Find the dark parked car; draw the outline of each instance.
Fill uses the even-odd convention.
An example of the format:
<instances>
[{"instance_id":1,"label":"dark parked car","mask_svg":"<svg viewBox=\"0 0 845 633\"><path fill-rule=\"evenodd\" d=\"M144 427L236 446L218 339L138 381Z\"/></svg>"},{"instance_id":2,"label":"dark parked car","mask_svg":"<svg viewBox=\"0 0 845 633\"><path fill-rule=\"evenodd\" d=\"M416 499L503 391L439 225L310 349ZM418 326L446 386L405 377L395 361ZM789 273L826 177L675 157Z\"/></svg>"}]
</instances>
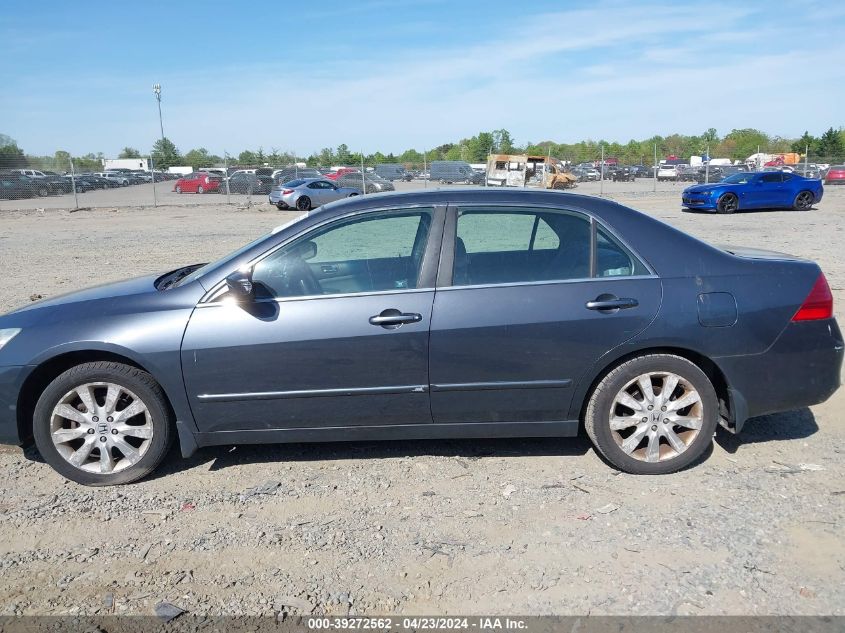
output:
<instances>
[{"instance_id":1,"label":"dark parked car","mask_svg":"<svg viewBox=\"0 0 845 633\"><path fill-rule=\"evenodd\" d=\"M16 172L0 172L0 198L5 199L22 199L49 195L50 189L47 183L40 182L41 178L37 179L28 177Z\"/></svg>"},{"instance_id":2,"label":"dark parked car","mask_svg":"<svg viewBox=\"0 0 845 633\"><path fill-rule=\"evenodd\" d=\"M624 181L629 182L635 180L635 174L631 167L621 165L617 165L610 168L609 177L614 181Z\"/></svg>"},{"instance_id":3,"label":"dark parked car","mask_svg":"<svg viewBox=\"0 0 845 633\"><path fill-rule=\"evenodd\" d=\"M634 165L630 167L630 168L636 179L637 178L651 178L654 176L654 172L652 168L648 166L642 165Z\"/></svg>"},{"instance_id":4,"label":"dark parked car","mask_svg":"<svg viewBox=\"0 0 845 633\"><path fill-rule=\"evenodd\" d=\"M229 193L248 194L269 194L275 184L271 175L259 175L242 172L232 175L228 180L228 185ZM217 191L222 194L226 193L226 183L224 180Z\"/></svg>"},{"instance_id":5,"label":"dark parked car","mask_svg":"<svg viewBox=\"0 0 845 633\"><path fill-rule=\"evenodd\" d=\"M823 186L821 180L804 178L792 173L778 170L767 172L743 172L732 175L717 183L694 185L685 189L682 193L682 206L691 209L713 210L725 214L748 209L784 209L807 210L823 198Z\"/></svg>"},{"instance_id":6,"label":"dark parked car","mask_svg":"<svg viewBox=\"0 0 845 633\"><path fill-rule=\"evenodd\" d=\"M282 184L296 179L317 178L322 178L324 174L314 168L289 167L272 171L272 178L275 184Z\"/></svg>"},{"instance_id":7,"label":"dark parked car","mask_svg":"<svg viewBox=\"0 0 845 633\"><path fill-rule=\"evenodd\" d=\"M573 436L583 427L599 452L618 469L637 474L668 473L690 465L704 455L719 424L738 433L749 417L813 405L830 397L839 386L844 347L828 285L817 263L767 251L708 245L651 217L608 200L567 193L497 189L435 190L357 197L328 204L216 261L101 286L33 303L0 318L0 441L36 444L41 456L63 476L88 485L126 484L153 471L175 439L186 457L202 446L245 443L468 437Z\"/></svg>"},{"instance_id":8,"label":"dark parked car","mask_svg":"<svg viewBox=\"0 0 845 633\"><path fill-rule=\"evenodd\" d=\"M59 195L72 192L72 188L70 182L65 179L64 177L53 171L43 171L44 176L40 179L49 183L50 189L50 193L54 195Z\"/></svg>"}]
</instances>

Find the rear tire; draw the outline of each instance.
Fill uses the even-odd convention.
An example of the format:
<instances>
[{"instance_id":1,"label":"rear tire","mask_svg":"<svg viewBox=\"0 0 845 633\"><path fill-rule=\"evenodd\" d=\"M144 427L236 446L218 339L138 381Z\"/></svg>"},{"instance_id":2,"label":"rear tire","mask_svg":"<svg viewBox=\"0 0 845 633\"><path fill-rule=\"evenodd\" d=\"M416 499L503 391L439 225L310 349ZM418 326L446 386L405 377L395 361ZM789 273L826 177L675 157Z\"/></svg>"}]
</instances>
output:
<instances>
[{"instance_id":1,"label":"rear tire","mask_svg":"<svg viewBox=\"0 0 845 633\"><path fill-rule=\"evenodd\" d=\"M631 474L666 474L680 470L699 459L710 445L718 423L718 398L712 383L700 368L683 357L666 354L651 354L634 358L613 369L599 382L589 400L585 416L585 429L597 451L618 469Z\"/></svg>"},{"instance_id":2,"label":"rear tire","mask_svg":"<svg viewBox=\"0 0 845 633\"><path fill-rule=\"evenodd\" d=\"M814 195L809 191L801 191L796 197L793 204L793 209L802 211L811 209L814 201Z\"/></svg>"},{"instance_id":3,"label":"rear tire","mask_svg":"<svg viewBox=\"0 0 845 633\"><path fill-rule=\"evenodd\" d=\"M297 209L303 211L307 211L311 209L311 202L309 196L302 196L297 200L296 205Z\"/></svg>"},{"instance_id":4,"label":"rear tire","mask_svg":"<svg viewBox=\"0 0 845 633\"><path fill-rule=\"evenodd\" d=\"M177 185L175 188L175 190L177 194L181 194L182 192L182 190L181 186Z\"/></svg>"},{"instance_id":5,"label":"rear tire","mask_svg":"<svg viewBox=\"0 0 845 633\"><path fill-rule=\"evenodd\" d=\"M118 363L101 361L82 364L67 370L51 382L41 395L36 405L33 418L33 433L36 445L44 460L63 476L82 485L103 486L129 483L145 477L157 467L168 451L173 439L173 427L169 407L162 389L150 374L134 367ZM56 436L63 432L71 437L56 442ZM77 393L88 393L88 406ZM77 465L71 462L85 450ZM101 447L107 447L108 453L104 456ZM109 395L113 391L115 395L110 404ZM121 419L120 415L124 410L128 416Z\"/></svg>"},{"instance_id":6,"label":"rear tire","mask_svg":"<svg viewBox=\"0 0 845 633\"><path fill-rule=\"evenodd\" d=\"M50 192L48 187L42 185L38 185L37 192L38 196L42 197L46 197L48 196Z\"/></svg>"},{"instance_id":7,"label":"rear tire","mask_svg":"<svg viewBox=\"0 0 845 633\"><path fill-rule=\"evenodd\" d=\"M730 214L739 209L738 197L732 193L725 193L717 200L717 212L721 214Z\"/></svg>"}]
</instances>

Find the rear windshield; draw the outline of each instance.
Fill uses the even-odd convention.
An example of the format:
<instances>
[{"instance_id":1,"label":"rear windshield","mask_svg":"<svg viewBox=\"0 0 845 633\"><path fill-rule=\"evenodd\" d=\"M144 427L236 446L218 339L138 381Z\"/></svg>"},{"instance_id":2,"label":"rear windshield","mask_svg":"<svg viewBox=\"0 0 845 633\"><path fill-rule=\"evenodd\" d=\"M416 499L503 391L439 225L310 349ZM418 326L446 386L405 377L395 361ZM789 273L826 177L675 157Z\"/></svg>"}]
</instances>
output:
<instances>
[{"instance_id":1,"label":"rear windshield","mask_svg":"<svg viewBox=\"0 0 845 633\"><path fill-rule=\"evenodd\" d=\"M295 180L294 180L284 183L283 186L291 188L294 188L303 185L305 182L305 180L299 179Z\"/></svg>"}]
</instances>

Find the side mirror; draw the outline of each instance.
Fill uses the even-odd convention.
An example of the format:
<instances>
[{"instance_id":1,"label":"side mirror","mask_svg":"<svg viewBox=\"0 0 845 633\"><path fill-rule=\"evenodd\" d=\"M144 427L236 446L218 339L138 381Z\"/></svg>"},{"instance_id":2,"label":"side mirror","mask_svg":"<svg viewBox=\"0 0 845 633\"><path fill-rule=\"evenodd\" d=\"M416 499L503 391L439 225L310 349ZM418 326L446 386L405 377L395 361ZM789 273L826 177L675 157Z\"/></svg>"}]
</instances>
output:
<instances>
[{"instance_id":1,"label":"side mirror","mask_svg":"<svg viewBox=\"0 0 845 633\"><path fill-rule=\"evenodd\" d=\"M232 296L239 300L252 300L254 297L254 288L252 280L252 269L238 270L226 277L226 281L227 287Z\"/></svg>"}]
</instances>

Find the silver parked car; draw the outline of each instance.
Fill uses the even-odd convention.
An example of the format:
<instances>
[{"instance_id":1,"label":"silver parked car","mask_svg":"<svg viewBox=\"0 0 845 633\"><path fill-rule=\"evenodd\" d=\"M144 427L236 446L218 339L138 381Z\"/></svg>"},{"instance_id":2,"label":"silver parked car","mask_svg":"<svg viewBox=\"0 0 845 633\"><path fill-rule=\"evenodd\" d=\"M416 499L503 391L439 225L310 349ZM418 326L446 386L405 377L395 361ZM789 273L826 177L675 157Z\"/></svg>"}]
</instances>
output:
<instances>
[{"instance_id":1,"label":"silver parked car","mask_svg":"<svg viewBox=\"0 0 845 633\"><path fill-rule=\"evenodd\" d=\"M328 180L320 178L304 178L290 181L273 187L269 195L269 201L280 209L295 208L306 211L339 199L360 195L360 188L348 187L342 187Z\"/></svg>"}]
</instances>

